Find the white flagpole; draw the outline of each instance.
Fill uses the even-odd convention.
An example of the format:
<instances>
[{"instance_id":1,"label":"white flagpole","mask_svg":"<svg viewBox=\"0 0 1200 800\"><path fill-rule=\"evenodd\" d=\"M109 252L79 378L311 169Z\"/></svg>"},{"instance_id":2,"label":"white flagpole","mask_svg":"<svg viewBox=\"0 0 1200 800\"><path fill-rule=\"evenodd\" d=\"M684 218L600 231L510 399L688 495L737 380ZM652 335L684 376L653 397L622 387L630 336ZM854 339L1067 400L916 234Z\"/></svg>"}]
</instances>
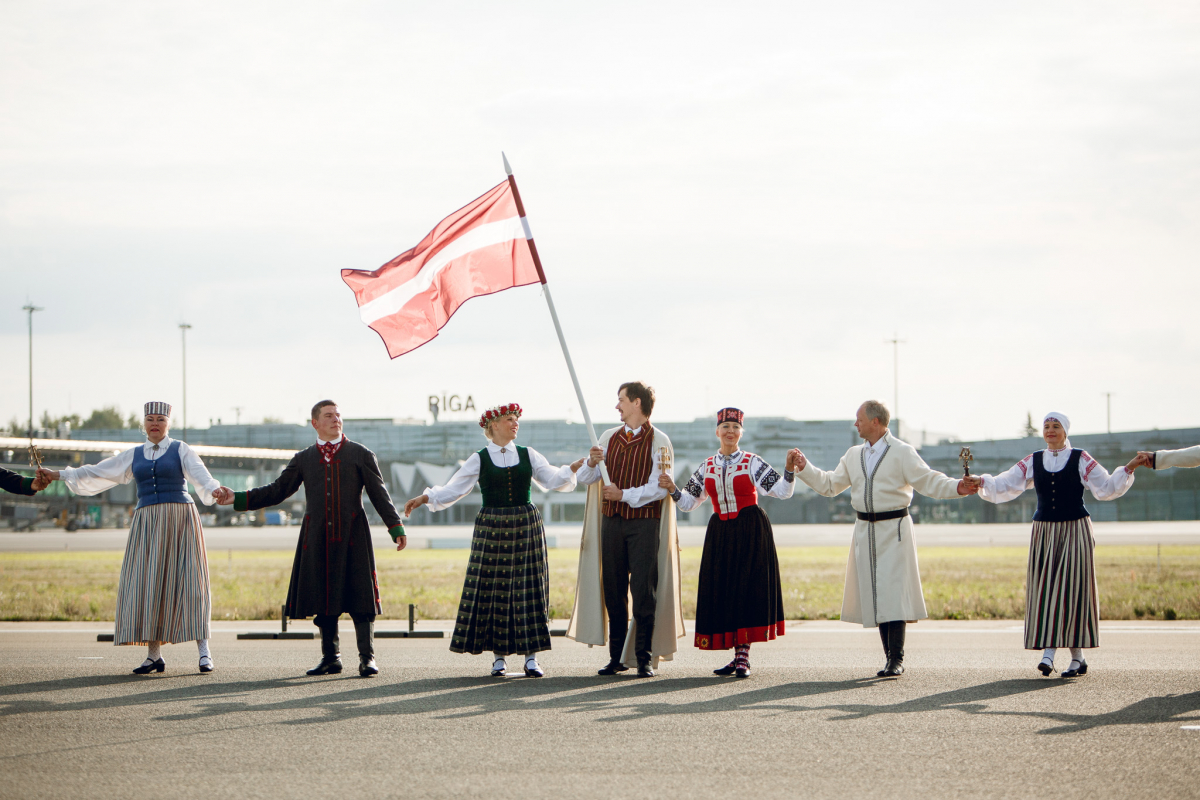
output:
<instances>
[{"instance_id":1,"label":"white flagpole","mask_svg":"<svg viewBox=\"0 0 1200 800\"><path fill-rule=\"evenodd\" d=\"M543 287L543 291L583 415L592 445L600 446L563 332L548 285L547 281L512 171L505 154L502 152L504 167L514 198L534 264ZM605 463L601 460L600 467L604 483L611 483Z\"/></svg>"}]
</instances>

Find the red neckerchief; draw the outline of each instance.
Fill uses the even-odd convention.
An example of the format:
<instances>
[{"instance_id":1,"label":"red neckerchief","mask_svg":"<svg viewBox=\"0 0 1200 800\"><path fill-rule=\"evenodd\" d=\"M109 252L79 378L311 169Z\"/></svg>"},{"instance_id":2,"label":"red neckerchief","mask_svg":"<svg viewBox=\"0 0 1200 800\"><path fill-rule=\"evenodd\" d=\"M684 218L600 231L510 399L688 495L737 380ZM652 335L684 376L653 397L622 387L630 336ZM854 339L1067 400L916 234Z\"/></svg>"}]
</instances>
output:
<instances>
[{"instance_id":1,"label":"red neckerchief","mask_svg":"<svg viewBox=\"0 0 1200 800\"><path fill-rule=\"evenodd\" d=\"M343 435L337 442L322 444L318 442L318 448L322 455L326 463L331 463L333 457L339 450L345 439Z\"/></svg>"}]
</instances>

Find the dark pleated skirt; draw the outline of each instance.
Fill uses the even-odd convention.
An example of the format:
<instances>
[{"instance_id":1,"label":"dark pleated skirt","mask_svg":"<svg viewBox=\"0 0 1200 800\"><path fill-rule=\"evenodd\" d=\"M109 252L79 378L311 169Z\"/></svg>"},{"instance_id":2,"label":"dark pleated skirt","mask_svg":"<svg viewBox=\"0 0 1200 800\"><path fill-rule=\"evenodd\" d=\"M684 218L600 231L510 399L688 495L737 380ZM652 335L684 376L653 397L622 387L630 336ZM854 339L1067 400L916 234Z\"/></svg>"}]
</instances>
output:
<instances>
[{"instance_id":1,"label":"dark pleated skirt","mask_svg":"<svg viewBox=\"0 0 1200 800\"><path fill-rule=\"evenodd\" d=\"M714 513L708 524L700 568L694 643L697 648L705 650L729 649L737 645L771 640L786 633L778 560L770 521L760 507L756 505L742 510L734 519L724 521Z\"/></svg>"},{"instance_id":2,"label":"dark pleated skirt","mask_svg":"<svg viewBox=\"0 0 1200 800\"><path fill-rule=\"evenodd\" d=\"M1025 623L1025 649L1036 650L1052 647L1069 647L1092 648L1099 646L1098 626L1099 616L1094 560L1094 539L1090 517L1066 522L1034 522L1029 553Z\"/></svg>"},{"instance_id":3,"label":"dark pleated skirt","mask_svg":"<svg viewBox=\"0 0 1200 800\"><path fill-rule=\"evenodd\" d=\"M492 650L500 655L523 654L551 649L547 610L549 586L547 554L544 530L539 511L533 504L523 506L481 509L476 519L468 568L450 647L452 652L478 654Z\"/></svg>"}]
</instances>

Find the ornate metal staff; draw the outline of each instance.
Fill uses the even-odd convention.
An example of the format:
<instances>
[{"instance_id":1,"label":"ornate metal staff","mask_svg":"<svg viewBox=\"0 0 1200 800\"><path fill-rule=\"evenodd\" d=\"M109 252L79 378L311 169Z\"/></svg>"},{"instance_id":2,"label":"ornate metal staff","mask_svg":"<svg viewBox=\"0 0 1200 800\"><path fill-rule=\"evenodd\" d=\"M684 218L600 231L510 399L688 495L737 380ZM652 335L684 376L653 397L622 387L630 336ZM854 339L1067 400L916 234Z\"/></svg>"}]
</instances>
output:
<instances>
[{"instance_id":1,"label":"ornate metal staff","mask_svg":"<svg viewBox=\"0 0 1200 800\"><path fill-rule=\"evenodd\" d=\"M660 447L659 463L660 474L666 474L672 469L672 459L671 454L667 447Z\"/></svg>"},{"instance_id":2,"label":"ornate metal staff","mask_svg":"<svg viewBox=\"0 0 1200 800\"><path fill-rule=\"evenodd\" d=\"M960 449L959 459L962 463L964 471L964 477L970 477L970 462L974 460L974 459L969 446L965 446Z\"/></svg>"}]
</instances>

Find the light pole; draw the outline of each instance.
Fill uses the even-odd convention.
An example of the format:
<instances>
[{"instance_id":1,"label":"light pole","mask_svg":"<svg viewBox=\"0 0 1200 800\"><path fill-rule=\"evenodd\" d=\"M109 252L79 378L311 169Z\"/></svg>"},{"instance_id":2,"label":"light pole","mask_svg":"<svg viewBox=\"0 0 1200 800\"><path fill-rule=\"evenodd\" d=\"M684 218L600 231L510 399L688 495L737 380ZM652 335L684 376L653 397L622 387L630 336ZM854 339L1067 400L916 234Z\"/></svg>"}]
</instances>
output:
<instances>
[{"instance_id":1,"label":"light pole","mask_svg":"<svg viewBox=\"0 0 1200 800\"><path fill-rule=\"evenodd\" d=\"M1111 436L1111 399L1112 393L1110 392L1105 393L1106 398L1107 416L1107 431Z\"/></svg>"},{"instance_id":2,"label":"light pole","mask_svg":"<svg viewBox=\"0 0 1200 800\"><path fill-rule=\"evenodd\" d=\"M186 332L193 327L186 323L182 323L178 325L181 330L182 346L182 383L183 395L182 399L183 415L183 434L182 441L186 441L187 435L187 405L186 382Z\"/></svg>"},{"instance_id":3,"label":"light pole","mask_svg":"<svg viewBox=\"0 0 1200 800\"><path fill-rule=\"evenodd\" d=\"M893 412L892 416L896 421L896 430L895 435L899 437L901 434L899 427L898 382L898 345L907 342L898 338L898 333L895 333L892 339L884 341L893 345L894 351L894 395Z\"/></svg>"},{"instance_id":4,"label":"light pole","mask_svg":"<svg viewBox=\"0 0 1200 800\"><path fill-rule=\"evenodd\" d=\"M29 416L28 435L32 443L34 425L33 406L33 361L32 338L32 317L34 312L45 310L41 307L37 307L28 302L23 308L28 314L29 388Z\"/></svg>"}]
</instances>

